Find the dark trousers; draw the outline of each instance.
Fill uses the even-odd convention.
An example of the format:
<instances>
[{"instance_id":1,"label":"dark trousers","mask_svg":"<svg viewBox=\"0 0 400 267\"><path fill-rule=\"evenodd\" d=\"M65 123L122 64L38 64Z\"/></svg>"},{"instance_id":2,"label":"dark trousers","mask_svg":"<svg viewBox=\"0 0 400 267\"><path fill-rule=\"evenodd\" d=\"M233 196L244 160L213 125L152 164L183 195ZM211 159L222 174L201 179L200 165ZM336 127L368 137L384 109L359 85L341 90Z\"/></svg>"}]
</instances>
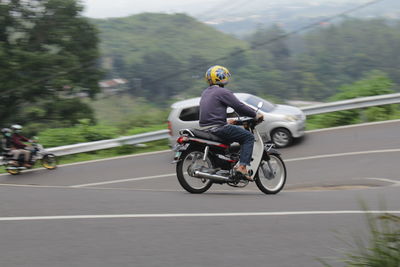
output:
<instances>
[{"instance_id":1,"label":"dark trousers","mask_svg":"<svg viewBox=\"0 0 400 267\"><path fill-rule=\"evenodd\" d=\"M253 150L254 140L255 140L253 134L241 127L234 125L229 124L212 130L212 133L224 140L228 141L229 143L238 142L241 146L240 156L240 160L239 164L249 166L251 159Z\"/></svg>"}]
</instances>

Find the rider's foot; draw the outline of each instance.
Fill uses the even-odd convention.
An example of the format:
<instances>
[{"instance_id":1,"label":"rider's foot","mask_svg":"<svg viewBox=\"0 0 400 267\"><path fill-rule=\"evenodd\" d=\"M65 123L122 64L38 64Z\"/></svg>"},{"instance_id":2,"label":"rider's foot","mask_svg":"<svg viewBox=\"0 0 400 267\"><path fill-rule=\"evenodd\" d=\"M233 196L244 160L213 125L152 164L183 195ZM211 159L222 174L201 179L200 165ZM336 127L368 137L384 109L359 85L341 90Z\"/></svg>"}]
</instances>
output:
<instances>
[{"instance_id":1,"label":"rider's foot","mask_svg":"<svg viewBox=\"0 0 400 267\"><path fill-rule=\"evenodd\" d=\"M245 165L240 165L234 169L236 170L234 171L240 172L246 179L250 181L254 181L254 179L252 179L252 178L249 174Z\"/></svg>"}]
</instances>

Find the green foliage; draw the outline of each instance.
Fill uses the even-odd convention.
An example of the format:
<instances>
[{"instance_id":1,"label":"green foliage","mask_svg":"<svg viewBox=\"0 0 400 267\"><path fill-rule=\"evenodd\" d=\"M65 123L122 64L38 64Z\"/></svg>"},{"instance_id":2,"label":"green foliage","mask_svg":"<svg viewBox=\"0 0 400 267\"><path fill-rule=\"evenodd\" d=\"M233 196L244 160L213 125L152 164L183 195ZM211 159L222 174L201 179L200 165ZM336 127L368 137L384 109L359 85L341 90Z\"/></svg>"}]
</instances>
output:
<instances>
[{"instance_id":1,"label":"green foliage","mask_svg":"<svg viewBox=\"0 0 400 267\"><path fill-rule=\"evenodd\" d=\"M169 109L162 108L157 105L151 105L149 102L142 98L137 98L127 95L120 96L112 96L105 98L100 98L96 100L86 101L96 113L96 118L100 124L109 125L118 128L121 134L126 134L129 129L136 128L143 128L155 125L159 125L163 124L166 125L167 117L169 113Z\"/></svg>"},{"instance_id":2,"label":"green foliage","mask_svg":"<svg viewBox=\"0 0 400 267\"><path fill-rule=\"evenodd\" d=\"M109 126L105 126L99 125L93 126L89 125L87 120L83 120L80 124L74 127L64 128L60 128L48 129L40 132L39 137L40 142L46 147L54 147L85 142L96 141L106 139L110 139L118 137L118 129Z\"/></svg>"},{"instance_id":3,"label":"green foliage","mask_svg":"<svg viewBox=\"0 0 400 267\"><path fill-rule=\"evenodd\" d=\"M330 98L330 100L335 101L350 99L358 97L361 97L378 95L394 93L393 87L393 83L388 76L384 73L380 71L375 70L367 74L365 78L355 82L351 85L346 85L339 88L339 93Z\"/></svg>"},{"instance_id":4,"label":"green foliage","mask_svg":"<svg viewBox=\"0 0 400 267\"><path fill-rule=\"evenodd\" d=\"M164 14L145 13L124 18L102 19L91 20L99 27L102 42L101 45L104 57L113 57L119 55L124 56L124 62L130 65L143 59L144 55L159 51L173 56L180 59L182 63L186 63L194 56L211 60L217 56L222 56L226 55L236 47L246 48L246 43L216 30L197 21L193 18L183 14L168 15Z\"/></svg>"},{"instance_id":5,"label":"green foliage","mask_svg":"<svg viewBox=\"0 0 400 267\"><path fill-rule=\"evenodd\" d=\"M36 103L48 100L60 103L62 109L67 109L68 100L62 101L65 97L72 98L77 92L84 92L93 95L99 90L97 82L101 76L96 61L99 56L97 45L98 41L96 29L84 18L80 14L83 8L76 0L32 0L28 1L17 0L0 3L0 106L0 123L11 123L19 116L28 113L40 118L47 111L40 107L36 107ZM74 116L80 118L79 114L75 112ZM76 120L76 118L66 118L66 120Z\"/></svg>"},{"instance_id":6,"label":"green foliage","mask_svg":"<svg viewBox=\"0 0 400 267\"><path fill-rule=\"evenodd\" d=\"M399 105L383 105L385 106L372 107L364 109L358 109L334 112L326 114L322 114L309 117L307 122L308 124L308 129L323 128L330 127L353 124L368 121L376 121L392 119L400 114ZM392 89L393 85L392 81L382 72L373 71L364 78L350 85L347 85L340 88L340 92L330 98L333 101L337 101L361 97L362 97L393 93Z\"/></svg>"},{"instance_id":7,"label":"green foliage","mask_svg":"<svg viewBox=\"0 0 400 267\"><path fill-rule=\"evenodd\" d=\"M343 84L347 84L362 77L365 73L375 69L378 69L387 73L395 83L399 83L400 79L398 68L400 64L400 59L396 56L398 52L397 44L400 42L400 33L398 25L392 25L381 19L364 20L356 19L347 19L342 23L308 33L305 37L305 54L310 60L309 64L307 68L316 75L317 79L325 84L324 85L332 90L339 87Z\"/></svg>"},{"instance_id":8,"label":"green foliage","mask_svg":"<svg viewBox=\"0 0 400 267\"><path fill-rule=\"evenodd\" d=\"M130 128L120 129L116 127L103 125L90 125L90 120L81 120L79 124L73 127L48 129L40 132L38 136L41 144L42 144L46 147L54 147L85 142L89 142L101 140L110 139L116 138L123 135L132 135L154 131L166 129L166 124L153 125L145 127L134 127Z\"/></svg>"},{"instance_id":9,"label":"green foliage","mask_svg":"<svg viewBox=\"0 0 400 267\"><path fill-rule=\"evenodd\" d=\"M355 241L355 245L352 245L352 251L346 255L346 259L342 259L347 267L365 266L374 267L396 267L400 266L400 217L392 214L384 214L386 215L376 216L368 215L367 220L369 228L369 239L367 243L362 240L365 238L357 238ZM329 264L322 260L323 264L326 266L330 266Z\"/></svg>"}]
</instances>

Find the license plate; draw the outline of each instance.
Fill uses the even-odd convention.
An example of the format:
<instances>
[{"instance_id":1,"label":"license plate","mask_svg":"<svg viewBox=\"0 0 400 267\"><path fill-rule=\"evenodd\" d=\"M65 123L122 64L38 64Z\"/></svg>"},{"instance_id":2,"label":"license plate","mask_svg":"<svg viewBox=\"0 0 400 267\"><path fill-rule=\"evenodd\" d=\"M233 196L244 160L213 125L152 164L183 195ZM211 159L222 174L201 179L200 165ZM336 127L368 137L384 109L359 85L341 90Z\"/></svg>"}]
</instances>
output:
<instances>
[{"instance_id":1,"label":"license plate","mask_svg":"<svg viewBox=\"0 0 400 267\"><path fill-rule=\"evenodd\" d=\"M179 159L180 155L181 157L182 152L181 151L177 151L175 154L175 158L174 156L175 159Z\"/></svg>"}]
</instances>

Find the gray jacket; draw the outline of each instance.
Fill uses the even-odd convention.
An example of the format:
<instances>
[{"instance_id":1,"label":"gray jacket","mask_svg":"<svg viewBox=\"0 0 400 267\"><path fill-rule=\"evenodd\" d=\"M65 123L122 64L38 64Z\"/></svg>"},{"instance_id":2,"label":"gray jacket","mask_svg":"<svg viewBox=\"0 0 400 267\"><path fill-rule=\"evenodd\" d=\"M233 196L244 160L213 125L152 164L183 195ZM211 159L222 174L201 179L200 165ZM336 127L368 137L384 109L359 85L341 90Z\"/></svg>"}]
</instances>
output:
<instances>
[{"instance_id":1,"label":"gray jacket","mask_svg":"<svg viewBox=\"0 0 400 267\"><path fill-rule=\"evenodd\" d=\"M200 118L199 123L201 127L210 126L222 126L227 124L227 112L226 114L227 107L231 107L241 116L256 117L256 111L243 103L229 90L225 88L221 87L217 85L213 85L204 90L201 96L200 105Z\"/></svg>"}]
</instances>

